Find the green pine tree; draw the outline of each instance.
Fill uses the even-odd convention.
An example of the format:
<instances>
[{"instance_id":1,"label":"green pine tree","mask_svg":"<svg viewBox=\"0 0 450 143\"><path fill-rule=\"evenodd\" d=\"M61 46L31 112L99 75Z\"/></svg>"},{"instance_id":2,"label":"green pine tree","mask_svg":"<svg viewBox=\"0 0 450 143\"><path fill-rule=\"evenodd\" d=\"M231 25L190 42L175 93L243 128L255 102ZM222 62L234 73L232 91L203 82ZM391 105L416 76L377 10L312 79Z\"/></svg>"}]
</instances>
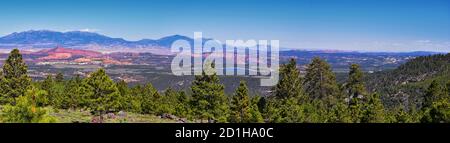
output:
<instances>
[{"instance_id":1,"label":"green pine tree","mask_svg":"<svg viewBox=\"0 0 450 143\"><path fill-rule=\"evenodd\" d=\"M48 75L47 78L42 81L40 85L40 89L41 89L47 92L47 95L42 99L44 99L42 103L43 105L41 106L46 106L50 105L52 101L50 100L54 99L50 96L52 96L52 93L54 85L54 81L51 75Z\"/></svg>"},{"instance_id":2,"label":"green pine tree","mask_svg":"<svg viewBox=\"0 0 450 143\"><path fill-rule=\"evenodd\" d=\"M249 110L250 115L249 122L252 123L263 123L264 121L263 117L262 116L261 112L259 108L258 103L260 103L261 100L264 99L259 96L256 96L252 98L250 102L251 106L250 111Z\"/></svg>"},{"instance_id":3,"label":"green pine tree","mask_svg":"<svg viewBox=\"0 0 450 143\"><path fill-rule=\"evenodd\" d=\"M295 59L291 59L288 63L281 66L280 73L280 79L278 83L272 90L273 96L269 97L267 103L266 109L264 109L265 118L268 119L268 122L275 122L273 123L282 122L304 122L306 117L304 113L304 109L302 104L308 104L308 100L306 96L303 95L302 79L300 76L300 72L297 68Z\"/></svg>"},{"instance_id":4,"label":"green pine tree","mask_svg":"<svg viewBox=\"0 0 450 143\"><path fill-rule=\"evenodd\" d=\"M351 122L356 123L361 123L364 115L365 105L362 99L354 98L349 101L353 104L350 104L348 109L351 116Z\"/></svg>"},{"instance_id":5,"label":"green pine tree","mask_svg":"<svg viewBox=\"0 0 450 143\"><path fill-rule=\"evenodd\" d=\"M280 99L284 99L292 97L298 98L302 98L303 93L302 88L302 81L300 76L300 72L297 68L296 66L297 66L295 59L290 59L289 63L281 66L280 73L280 78L279 82L275 87L273 90L274 95L278 98Z\"/></svg>"},{"instance_id":6,"label":"green pine tree","mask_svg":"<svg viewBox=\"0 0 450 143\"><path fill-rule=\"evenodd\" d=\"M48 75L46 79L45 80L41 82L41 89L45 90L48 93L46 97L48 99L48 103L47 103L43 106L48 106L50 105L59 108L65 109L69 108L66 106L68 105L66 102L67 99L66 96L71 93L67 93L65 89L67 87L63 81L57 82L57 81L53 79L51 75Z\"/></svg>"},{"instance_id":7,"label":"green pine tree","mask_svg":"<svg viewBox=\"0 0 450 143\"><path fill-rule=\"evenodd\" d=\"M174 114L176 113L176 109L179 108L180 110L179 104L180 104L178 100L178 93L171 88L169 88L164 92L164 96L161 98L159 106L161 110L160 112L161 114L165 113L170 114Z\"/></svg>"},{"instance_id":8,"label":"green pine tree","mask_svg":"<svg viewBox=\"0 0 450 143\"><path fill-rule=\"evenodd\" d=\"M15 104L15 99L20 96L24 95L24 94L31 83L31 78L28 77L27 72L27 66L24 61L18 49L13 49L6 60L3 65L2 76L0 79L1 94L2 98L1 97L2 103L10 103Z\"/></svg>"},{"instance_id":9,"label":"green pine tree","mask_svg":"<svg viewBox=\"0 0 450 143\"><path fill-rule=\"evenodd\" d=\"M14 105L7 105L3 107L3 114L1 114L0 119L2 122L13 123L53 123L57 121L55 118L50 116L48 112L49 112L49 110L45 108L38 106L40 99L41 99L45 96L46 92L42 90L40 90L34 87L30 87L30 89L26 91L25 95L17 97L17 103Z\"/></svg>"},{"instance_id":10,"label":"green pine tree","mask_svg":"<svg viewBox=\"0 0 450 143\"><path fill-rule=\"evenodd\" d=\"M353 121L352 118L352 117L347 105L342 102L338 102L335 106L333 106L331 110L328 113L327 119L324 120L329 123L350 123Z\"/></svg>"},{"instance_id":11,"label":"green pine tree","mask_svg":"<svg viewBox=\"0 0 450 143\"><path fill-rule=\"evenodd\" d=\"M82 80L79 75L76 75L76 76L69 80L65 86L67 86L63 89L65 89L66 97L65 95L64 101L66 108L74 109L79 108L83 108L88 107L88 102L86 97L84 93L87 92L83 90L85 90L86 89L82 87Z\"/></svg>"},{"instance_id":12,"label":"green pine tree","mask_svg":"<svg viewBox=\"0 0 450 143\"><path fill-rule=\"evenodd\" d=\"M349 101L354 98L362 98L366 93L363 80L363 73L360 69L359 65L355 64L353 64L350 66L350 70L348 79L346 84L345 85L345 89L348 96Z\"/></svg>"},{"instance_id":13,"label":"green pine tree","mask_svg":"<svg viewBox=\"0 0 450 143\"><path fill-rule=\"evenodd\" d=\"M228 98L224 94L224 85L219 83L219 77L215 73L211 75L207 75L203 71L201 76L196 76L195 79L192 83L191 89L192 93L192 98L191 103L195 117L203 122L203 119L207 119L209 123L210 122L226 122L228 119L229 111L228 102ZM214 65L211 67L214 68Z\"/></svg>"},{"instance_id":14,"label":"green pine tree","mask_svg":"<svg viewBox=\"0 0 450 143\"><path fill-rule=\"evenodd\" d=\"M117 81L116 86L120 94L119 100L121 107L120 105L119 110L128 110L126 111L132 110L133 107L132 106L133 95L131 95L131 90L128 85L124 80L122 80L118 82Z\"/></svg>"},{"instance_id":15,"label":"green pine tree","mask_svg":"<svg viewBox=\"0 0 450 143\"><path fill-rule=\"evenodd\" d=\"M251 113L250 115L251 105L250 98L248 93L248 89L245 81L241 81L239 87L237 88L235 93L231 100L230 110L231 110L230 122L239 123L246 123L250 122Z\"/></svg>"},{"instance_id":16,"label":"green pine tree","mask_svg":"<svg viewBox=\"0 0 450 143\"><path fill-rule=\"evenodd\" d=\"M304 84L305 90L308 96L312 99L320 99L325 101L328 106L335 104L336 104L337 100L341 98L340 90L336 81L335 74L332 72L331 67L329 64L317 57L312 60L312 61L308 66L306 70L306 74L304 80Z\"/></svg>"},{"instance_id":17,"label":"green pine tree","mask_svg":"<svg viewBox=\"0 0 450 143\"><path fill-rule=\"evenodd\" d=\"M43 80L41 84L41 89L42 89L48 92L49 91L50 91L53 86L54 82L52 75L47 75L46 79Z\"/></svg>"},{"instance_id":18,"label":"green pine tree","mask_svg":"<svg viewBox=\"0 0 450 143\"><path fill-rule=\"evenodd\" d=\"M129 94L133 95L132 98L131 103L131 107L130 111L132 112L139 113L144 113L143 107L144 105L143 86L142 86L139 84L129 89L132 91L130 91L131 93Z\"/></svg>"},{"instance_id":19,"label":"green pine tree","mask_svg":"<svg viewBox=\"0 0 450 143\"><path fill-rule=\"evenodd\" d=\"M444 96L444 89L435 79L430 85L425 94L424 100L422 106L422 108L430 108L432 106L433 102L437 101L443 98Z\"/></svg>"},{"instance_id":20,"label":"green pine tree","mask_svg":"<svg viewBox=\"0 0 450 143\"><path fill-rule=\"evenodd\" d=\"M346 101L348 106L347 111L351 116L350 120L353 122L357 123L362 122L361 118L363 117L364 103L363 97L367 94L364 86L363 77L364 76L362 70L361 72L360 66L356 64L352 64L349 69L349 73L347 81L344 86L344 91L347 95ZM340 102L337 104L342 104L341 101L337 101Z\"/></svg>"},{"instance_id":21,"label":"green pine tree","mask_svg":"<svg viewBox=\"0 0 450 143\"><path fill-rule=\"evenodd\" d=\"M384 107L378 94L374 94L370 95L364 105L364 109L362 112L361 122L364 123L384 123L385 121L385 114Z\"/></svg>"},{"instance_id":22,"label":"green pine tree","mask_svg":"<svg viewBox=\"0 0 450 143\"><path fill-rule=\"evenodd\" d=\"M160 107L161 96L157 90L158 89L154 88L152 84L149 83L144 86L145 87L139 88L136 89L141 90L136 94L140 95L141 103L141 107L142 113L147 114L161 114L161 105Z\"/></svg>"},{"instance_id":23,"label":"green pine tree","mask_svg":"<svg viewBox=\"0 0 450 143\"><path fill-rule=\"evenodd\" d=\"M433 81L429 87L426 92L424 101L422 109L423 115L423 116L420 120L421 122L426 123L450 123L450 97L446 92L447 89L442 87L437 81Z\"/></svg>"},{"instance_id":24,"label":"green pine tree","mask_svg":"<svg viewBox=\"0 0 450 143\"><path fill-rule=\"evenodd\" d=\"M175 105L175 111L174 113L175 115L180 117L191 118L191 109L189 105L190 98L188 96L185 92L177 92L173 90L169 90L172 92L167 94L171 95L169 94L175 95L176 102ZM170 95L169 97L171 97Z\"/></svg>"},{"instance_id":25,"label":"green pine tree","mask_svg":"<svg viewBox=\"0 0 450 143\"><path fill-rule=\"evenodd\" d=\"M83 82L83 88L85 88L86 93L91 109L95 111L95 113L101 117L102 119L102 115L106 112L115 111L121 106L119 101L120 93L112 79L107 75L104 69L100 69L90 74L89 77L85 78Z\"/></svg>"}]
</instances>

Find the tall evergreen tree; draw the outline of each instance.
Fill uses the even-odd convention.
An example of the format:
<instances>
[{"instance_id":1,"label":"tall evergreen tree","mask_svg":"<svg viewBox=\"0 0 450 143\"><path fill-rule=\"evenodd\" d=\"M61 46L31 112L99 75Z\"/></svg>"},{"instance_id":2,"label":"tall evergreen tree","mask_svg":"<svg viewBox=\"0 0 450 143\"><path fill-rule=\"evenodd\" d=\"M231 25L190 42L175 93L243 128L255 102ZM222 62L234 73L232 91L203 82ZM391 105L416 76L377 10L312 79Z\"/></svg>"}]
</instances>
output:
<instances>
[{"instance_id":1,"label":"tall evergreen tree","mask_svg":"<svg viewBox=\"0 0 450 143\"><path fill-rule=\"evenodd\" d=\"M117 110L120 106L119 98L120 94L118 89L117 89L116 85L113 81L106 73L104 69L100 69L92 73L85 80L84 78L83 87L85 88L86 94L89 100L90 104L90 106L96 113L98 116L99 114L102 119L102 114L106 113L105 112Z\"/></svg>"},{"instance_id":2,"label":"tall evergreen tree","mask_svg":"<svg viewBox=\"0 0 450 143\"><path fill-rule=\"evenodd\" d=\"M251 109L251 105L250 98L248 94L248 89L246 84L245 81L241 81L239 86L236 90L235 95L232 97L231 102L230 108L231 110L230 121L236 123L248 123L250 120L251 115L250 113Z\"/></svg>"},{"instance_id":3,"label":"tall evergreen tree","mask_svg":"<svg viewBox=\"0 0 450 143\"><path fill-rule=\"evenodd\" d=\"M48 92L50 91L54 83L54 81L52 75L47 75L46 79L43 80L41 84L41 89L42 89Z\"/></svg>"},{"instance_id":4,"label":"tall evergreen tree","mask_svg":"<svg viewBox=\"0 0 450 143\"><path fill-rule=\"evenodd\" d=\"M272 96L271 96L267 98L265 107L266 107L263 111L263 115L265 119L267 119L268 122L273 123L278 123L282 121L282 116L281 114L282 110L280 108L281 104L282 105L280 100L275 98Z\"/></svg>"},{"instance_id":5,"label":"tall evergreen tree","mask_svg":"<svg viewBox=\"0 0 450 143\"><path fill-rule=\"evenodd\" d=\"M20 96L24 95L28 87L31 83L31 78L28 77L27 72L27 66L24 61L18 49L15 49L11 51L11 52L3 65L2 75L0 83L1 89L1 93L3 102L8 102L14 104L15 104L15 99Z\"/></svg>"},{"instance_id":6,"label":"tall evergreen tree","mask_svg":"<svg viewBox=\"0 0 450 143\"><path fill-rule=\"evenodd\" d=\"M433 81L429 87L426 92L424 101L422 109L423 115L423 116L420 120L425 123L450 123L450 97L446 92L447 89L441 86L437 81Z\"/></svg>"},{"instance_id":7,"label":"tall evergreen tree","mask_svg":"<svg viewBox=\"0 0 450 143\"><path fill-rule=\"evenodd\" d=\"M346 84L345 85L345 90L348 95L348 100L351 101L351 99L356 98L362 98L366 93L363 81L363 73L360 69L359 65L355 64L353 64L350 66L350 70L348 79Z\"/></svg>"},{"instance_id":8,"label":"tall evergreen tree","mask_svg":"<svg viewBox=\"0 0 450 143\"><path fill-rule=\"evenodd\" d=\"M361 123L364 115L365 106L364 101L356 98L353 98L350 102L353 104L350 104L348 110L351 116L351 122L356 123Z\"/></svg>"},{"instance_id":9,"label":"tall evergreen tree","mask_svg":"<svg viewBox=\"0 0 450 143\"><path fill-rule=\"evenodd\" d=\"M289 63L282 66L280 70L280 78L279 82L275 87L273 90L275 96L280 99L284 99L292 97L299 98L301 98L302 94L302 83L300 75L300 71L298 70L296 66L297 66L295 59L290 59Z\"/></svg>"},{"instance_id":10,"label":"tall evergreen tree","mask_svg":"<svg viewBox=\"0 0 450 143\"><path fill-rule=\"evenodd\" d=\"M215 72L213 75L207 75L203 71L201 76L196 76L194 81L192 83L191 89L192 93L192 97L191 104L193 108L194 113L197 119L203 120L204 119L208 119L208 122L216 121L221 122L227 122L229 113L228 100L224 93L224 86L219 83L219 79ZM211 67L214 68L214 65Z\"/></svg>"},{"instance_id":11,"label":"tall evergreen tree","mask_svg":"<svg viewBox=\"0 0 450 143\"><path fill-rule=\"evenodd\" d=\"M422 106L423 109L431 107L433 102L437 101L442 98L444 97L444 89L435 79L430 85L425 94L424 100Z\"/></svg>"},{"instance_id":12,"label":"tall evergreen tree","mask_svg":"<svg viewBox=\"0 0 450 143\"><path fill-rule=\"evenodd\" d=\"M364 101L362 98L367 94L364 86L363 79L363 73L360 69L360 66L356 64L352 64L349 69L350 70L349 72L348 79L344 86L344 91L347 95L346 101L348 106L348 107L345 112L348 112L351 116L350 120L357 123L362 122L361 119L363 116L364 105ZM340 102L337 104L341 104Z\"/></svg>"},{"instance_id":13,"label":"tall evergreen tree","mask_svg":"<svg viewBox=\"0 0 450 143\"><path fill-rule=\"evenodd\" d=\"M68 88L63 81L57 82L53 79L52 75L48 75L46 79L45 80L41 82L41 89L42 89L48 93L46 97L48 99L48 103L44 104L46 106L51 105L58 108L66 109L68 108L68 104L66 102L67 98L66 96L71 93L67 93L65 89L66 88Z\"/></svg>"},{"instance_id":14,"label":"tall evergreen tree","mask_svg":"<svg viewBox=\"0 0 450 143\"><path fill-rule=\"evenodd\" d=\"M186 93L184 92L176 92L176 91L169 88L169 90L166 90L166 92L169 96L166 95L167 97L174 98L176 102L175 103L174 114L177 116L181 117L190 118L191 110L189 104L190 99Z\"/></svg>"},{"instance_id":15,"label":"tall evergreen tree","mask_svg":"<svg viewBox=\"0 0 450 143\"><path fill-rule=\"evenodd\" d=\"M149 83L144 86L145 87L140 88L140 92L136 94L140 94L141 104L142 104L141 109L142 107L142 112L146 114L161 114L160 104L161 100L161 96L156 88L154 88L152 84ZM137 89L139 89L138 87Z\"/></svg>"},{"instance_id":16,"label":"tall evergreen tree","mask_svg":"<svg viewBox=\"0 0 450 143\"><path fill-rule=\"evenodd\" d=\"M131 93L129 86L128 88L128 84L123 80L120 80L120 81L116 83L116 85L121 95L122 96L126 96L130 95L130 91Z\"/></svg>"},{"instance_id":17,"label":"tall evergreen tree","mask_svg":"<svg viewBox=\"0 0 450 143\"><path fill-rule=\"evenodd\" d=\"M117 87L120 94L119 101L120 99L121 107L120 105L119 110L131 110L132 106L132 102L131 101L133 100L133 96L131 95L131 91L127 83L123 80L120 81L116 83L116 87Z\"/></svg>"},{"instance_id":18,"label":"tall evergreen tree","mask_svg":"<svg viewBox=\"0 0 450 143\"><path fill-rule=\"evenodd\" d=\"M265 117L271 122L301 122L305 121L306 116L303 111L304 109L302 104L308 104L308 100L306 96L303 95L302 79L300 76L300 72L297 67L295 59L291 59L288 63L281 66L280 73L280 79L278 83L275 87L272 92L274 96L268 98L267 105L265 111Z\"/></svg>"},{"instance_id":19,"label":"tall evergreen tree","mask_svg":"<svg viewBox=\"0 0 450 143\"><path fill-rule=\"evenodd\" d=\"M157 105L159 106L161 110L160 113L163 114L163 113L174 114L176 113L176 109L184 109L178 104L180 104L178 100L178 92L174 91L172 88L168 88L164 93L164 97L163 95L161 99L160 98L160 103Z\"/></svg>"},{"instance_id":20,"label":"tall evergreen tree","mask_svg":"<svg viewBox=\"0 0 450 143\"><path fill-rule=\"evenodd\" d=\"M384 123L385 121L385 114L384 107L378 94L373 94L368 97L367 101L364 105L364 109L362 113L361 122L364 123Z\"/></svg>"},{"instance_id":21,"label":"tall evergreen tree","mask_svg":"<svg viewBox=\"0 0 450 143\"><path fill-rule=\"evenodd\" d=\"M336 75L332 72L331 67L329 64L317 57L316 56L308 66L306 70L306 73L304 81L305 90L309 97L313 99L319 99L326 100L328 105L329 104L333 104L337 101L336 100L340 98L340 91L337 84L335 76Z\"/></svg>"},{"instance_id":22,"label":"tall evergreen tree","mask_svg":"<svg viewBox=\"0 0 450 143\"><path fill-rule=\"evenodd\" d=\"M143 87L139 84L130 89L130 94L134 96L131 97L133 97L131 101L131 109L129 111L137 113L144 113L143 109L144 103L143 92Z\"/></svg>"},{"instance_id":23,"label":"tall evergreen tree","mask_svg":"<svg viewBox=\"0 0 450 143\"><path fill-rule=\"evenodd\" d=\"M42 106L46 106L50 104L51 104L51 100L54 98L50 97L53 95L54 81L51 75L47 75L46 79L43 80L40 84L40 89L41 89L47 92L46 96L42 98L46 99L42 102L40 102L44 105Z\"/></svg>"},{"instance_id":24,"label":"tall evergreen tree","mask_svg":"<svg viewBox=\"0 0 450 143\"><path fill-rule=\"evenodd\" d=\"M79 75L77 75L66 82L64 90L65 94L65 96L63 100L64 108L74 109L79 108L84 108L89 106L88 103L86 95L83 93L86 93L86 89L82 87L82 80Z\"/></svg>"},{"instance_id":25,"label":"tall evergreen tree","mask_svg":"<svg viewBox=\"0 0 450 143\"><path fill-rule=\"evenodd\" d=\"M261 100L264 99L259 96L256 96L251 99L250 104L251 105L249 113L250 113L250 117L249 122L252 123L263 123L264 121L263 117L262 116L261 112L259 108L258 103L260 103Z\"/></svg>"},{"instance_id":26,"label":"tall evergreen tree","mask_svg":"<svg viewBox=\"0 0 450 143\"><path fill-rule=\"evenodd\" d=\"M279 107L281 111L280 113L281 119L280 121L283 123L290 123L303 122L304 120L305 115L303 112L303 106L300 106L300 104L299 100L293 97L289 97L291 98L284 99L280 99L278 103L279 104L278 107Z\"/></svg>"}]
</instances>

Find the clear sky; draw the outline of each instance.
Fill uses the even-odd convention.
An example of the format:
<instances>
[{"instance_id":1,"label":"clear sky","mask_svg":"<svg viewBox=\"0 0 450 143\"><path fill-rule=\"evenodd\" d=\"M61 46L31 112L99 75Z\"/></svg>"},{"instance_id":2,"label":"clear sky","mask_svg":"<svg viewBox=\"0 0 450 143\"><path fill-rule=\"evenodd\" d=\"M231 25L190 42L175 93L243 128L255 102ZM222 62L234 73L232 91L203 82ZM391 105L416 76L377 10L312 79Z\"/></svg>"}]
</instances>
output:
<instances>
[{"instance_id":1,"label":"clear sky","mask_svg":"<svg viewBox=\"0 0 450 143\"><path fill-rule=\"evenodd\" d=\"M416 51L420 50L450 52L450 0L257 0L125 0L10 0L0 2L0 35L30 30L38 30L42 29L60 31L87 30L103 34L108 36L124 38L128 40L155 39L170 35L179 34L193 37L193 32L200 31L206 37L222 40L233 39L279 40L282 47L301 49L327 49L369 51Z\"/></svg>"}]
</instances>

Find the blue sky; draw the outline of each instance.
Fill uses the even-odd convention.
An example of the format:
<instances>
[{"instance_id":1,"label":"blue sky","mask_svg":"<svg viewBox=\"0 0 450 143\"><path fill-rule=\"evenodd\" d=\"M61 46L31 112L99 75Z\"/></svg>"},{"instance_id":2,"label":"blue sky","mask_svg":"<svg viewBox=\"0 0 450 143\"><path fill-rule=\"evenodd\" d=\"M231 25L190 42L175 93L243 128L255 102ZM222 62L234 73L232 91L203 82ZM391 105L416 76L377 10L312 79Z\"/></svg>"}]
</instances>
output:
<instances>
[{"instance_id":1,"label":"blue sky","mask_svg":"<svg viewBox=\"0 0 450 143\"><path fill-rule=\"evenodd\" d=\"M170 35L179 34L191 37L195 31L203 32L203 36L223 40L234 39L279 40L282 47L301 49L326 49L368 51L433 51L450 52L450 0L208 0L69 0L11 0L0 2L0 35L29 30L38 30L42 29L60 31L87 30L96 32L113 37L120 37L129 40L137 40L145 38L156 39Z\"/></svg>"}]
</instances>

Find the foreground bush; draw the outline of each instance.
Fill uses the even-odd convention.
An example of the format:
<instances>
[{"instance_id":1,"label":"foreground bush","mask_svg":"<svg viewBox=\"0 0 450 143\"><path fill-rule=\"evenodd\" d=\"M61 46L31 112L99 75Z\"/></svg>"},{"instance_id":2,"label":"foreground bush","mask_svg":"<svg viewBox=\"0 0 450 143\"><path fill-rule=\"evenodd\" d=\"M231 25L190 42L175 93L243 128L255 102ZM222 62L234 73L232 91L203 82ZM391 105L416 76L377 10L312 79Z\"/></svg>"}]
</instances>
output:
<instances>
[{"instance_id":1,"label":"foreground bush","mask_svg":"<svg viewBox=\"0 0 450 143\"><path fill-rule=\"evenodd\" d=\"M47 109L40 107L36 107L36 99L40 97L41 96L45 96L45 92L39 92L39 90L33 89L29 90L28 90L25 96L21 96L16 98L16 104L14 105L8 105L4 106L3 110L3 114L1 116L1 120L2 122L13 123L52 123L56 122L56 119L50 116L49 117L48 111Z\"/></svg>"}]
</instances>

